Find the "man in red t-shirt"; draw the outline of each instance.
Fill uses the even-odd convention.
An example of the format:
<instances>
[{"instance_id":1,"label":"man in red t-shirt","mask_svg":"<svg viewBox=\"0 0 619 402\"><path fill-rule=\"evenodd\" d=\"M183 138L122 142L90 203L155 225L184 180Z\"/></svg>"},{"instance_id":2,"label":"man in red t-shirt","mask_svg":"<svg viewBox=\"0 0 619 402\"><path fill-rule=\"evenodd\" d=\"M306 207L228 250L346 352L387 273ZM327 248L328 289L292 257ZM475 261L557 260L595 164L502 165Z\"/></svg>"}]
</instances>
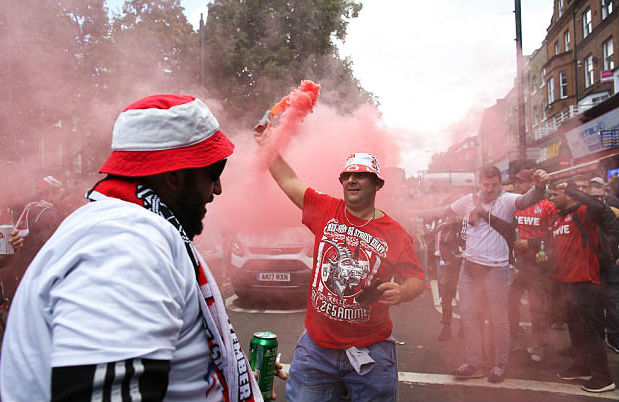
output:
<instances>
[{"instance_id":1,"label":"man in red t-shirt","mask_svg":"<svg viewBox=\"0 0 619 402\"><path fill-rule=\"evenodd\" d=\"M578 190L574 183L564 181L554 185L551 194L551 200L559 211L552 225L552 243L555 259L554 275L561 288L561 295L567 311L567 320L574 356L574 365L558 373L559 377L566 380L587 380L582 389L589 392L603 392L615 389L609 370L606 351L601 337L596 329L601 322L600 310L602 299L602 291L600 285L600 267L595 251L598 241L598 226L604 210L603 203Z\"/></svg>"},{"instance_id":2,"label":"man in red t-shirt","mask_svg":"<svg viewBox=\"0 0 619 402\"><path fill-rule=\"evenodd\" d=\"M510 332L512 344L516 344L518 339L520 318L520 302L523 291L527 291L531 316L533 335L532 343L527 349L532 360L538 362L544 358L544 346L547 341L549 301L548 299L553 282L550 266L547 256L548 251L549 229L553 217L556 212L554 205L550 201L543 199L533 206L517 212L514 219L517 226L519 237L514 243L517 272L509 291L509 310ZM524 194L534 185L531 170L523 169L514 178L517 193ZM544 254L540 253L543 247Z\"/></svg>"},{"instance_id":3,"label":"man in red t-shirt","mask_svg":"<svg viewBox=\"0 0 619 402\"><path fill-rule=\"evenodd\" d=\"M339 401L346 392L352 401L363 400L395 401L397 382L397 367L394 342L390 338L393 326L388 313L389 306L412 300L423 291L423 271L417 259L411 238L397 222L374 205L376 193L384 184L377 158L365 152L350 155L339 177L345 199L337 199L309 188L297 176L290 166L277 154L268 166L271 174L284 193L302 210L302 221L315 235L313 266L305 325L307 331L298 342L290 368L290 376L286 386L287 401ZM265 138L257 134L257 142L261 144Z\"/></svg>"}]
</instances>

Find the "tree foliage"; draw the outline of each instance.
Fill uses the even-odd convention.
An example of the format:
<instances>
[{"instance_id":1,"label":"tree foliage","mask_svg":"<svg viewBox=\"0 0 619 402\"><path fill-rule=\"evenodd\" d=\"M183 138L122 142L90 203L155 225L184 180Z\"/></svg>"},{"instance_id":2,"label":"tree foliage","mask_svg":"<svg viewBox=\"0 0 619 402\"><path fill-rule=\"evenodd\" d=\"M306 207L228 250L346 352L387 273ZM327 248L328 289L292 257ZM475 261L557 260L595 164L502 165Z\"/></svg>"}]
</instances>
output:
<instances>
[{"instance_id":1,"label":"tree foliage","mask_svg":"<svg viewBox=\"0 0 619 402\"><path fill-rule=\"evenodd\" d=\"M85 98L92 96L96 85L92 67L98 57L94 51L108 26L102 0L66 1L47 1L25 0L18 2L2 2L0 20L2 60L0 73L3 79L5 96L1 97L2 125L8 135L3 136L2 147L18 160L39 147L44 152L46 137L62 134L73 135L72 127Z\"/></svg>"},{"instance_id":2,"label":"tree foliage","mask_svg":"<svg viewBox=\"0 0 619 402\"><path fill-rule=\"evenodd\" d=\"M178 91L178 87L185 87L196 82L198 75L198 36L185 17L179 0L126 0L121 14L114 19L112 29L112 38L116 55L109 66L114 75L123 81L128 78L132 80L145 80L155 84L163 91Z\"/></svg>"},{"instance_id":3,"label":"tree foliage","mask_svg":"<svg viewBox=\"0 0 619 402\"><path fill-rule=\"evenodd\" d=\"M350 0L290 0L286 1L270 0L217 0L210 6L204 33L205 39L207 74L206 87L227 104L229 110L247 123L253 122L269 107L303 79L312 79L323 84L323 100L347 110L363 102L372 101L372 96L362 88L353 75L350 60L341 60L334 40L345 40L348 22L359 15L361 4Z\"/></svg>"},{"instance_id":4,"label":"tree foliage","mask_svg":"<svg viewBox=\"0 0 619 402\"><path fill-rule=\"evenodd\" d=\"M0 100L0 145L5 151L4 159L22 160L25 164L35 161L50 174L75 169L77 154L84 172L95 172L109 151L110 129L121 105L155 92L187 92L220 100L239 124L250 126L272 105L303 79L311 79L323 84L321 101L336 105L343 110L348 110L363 102L372 101L372 96L363 89L353 75L350 61L338 55L336 41L345 39L347 24L361 11L361 3L351 0L217 0L209 6L209 15L204 32L207 76L204 88L199 87L200 36L187 21L179 0L124 0L121 13L111 14L105 0L21 0L1 2L0 10L0 77L4 83Z\"/></svg>"}]
</instances>

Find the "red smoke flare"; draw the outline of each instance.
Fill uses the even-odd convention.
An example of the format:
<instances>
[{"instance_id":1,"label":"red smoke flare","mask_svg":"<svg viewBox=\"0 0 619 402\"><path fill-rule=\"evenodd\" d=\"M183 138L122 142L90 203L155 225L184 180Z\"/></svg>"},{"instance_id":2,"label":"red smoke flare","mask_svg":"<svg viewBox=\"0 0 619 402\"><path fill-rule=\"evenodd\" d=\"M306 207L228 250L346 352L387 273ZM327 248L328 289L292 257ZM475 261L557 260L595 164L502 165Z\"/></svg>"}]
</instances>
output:
<instances>
[{"instance_id":1,"label":"red smoke flare","mask_svg":"<svg viewBox=\"0 0 619 402\"><path fill-rule=\"evenodd\" d=\"M270 128L269 132L270 142L263 148L265 158L269 159L277 152L287 147L292 137L298 133L300 124L307 115L312 112L316 104L321 86L309 80L303 80L298 88L293 90L270 109L256 127L256 131L264 131L267 127Z\"/></svg>"}]
</instances>

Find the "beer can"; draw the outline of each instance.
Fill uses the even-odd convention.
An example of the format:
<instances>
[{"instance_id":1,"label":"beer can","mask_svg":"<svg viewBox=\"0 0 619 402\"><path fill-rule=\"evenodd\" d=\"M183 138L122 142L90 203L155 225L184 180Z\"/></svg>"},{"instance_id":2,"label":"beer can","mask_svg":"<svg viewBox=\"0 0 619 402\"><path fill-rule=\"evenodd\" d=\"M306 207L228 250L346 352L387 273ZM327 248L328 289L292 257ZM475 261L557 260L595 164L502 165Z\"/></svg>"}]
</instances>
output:
<instances>
[{"instance_id":1,"label":"beer can","mask_svg":"<svg viewBox=\"0 0 619 402\"><path fill-rule=\"evenodd\" d=\"M260 331L254 333L253 337L250 343L250 355L249 359L250 365L253 370L258 372L258 384L264 399L267 402L271 400L271 395L275 371L275 365L277 354L278 343L276 334L269 331Z\"/></svg>"},{"instance_id":2,"label":"beer can","mask_svg":"<svg viewBox=\"0 0 619 402\"><path fill-rule=\"evenodd\" d=\"M10 236L13 230L13 225L0 225L0 254L14 254L14 249L12 245L9 241Z\"/></svg>"}]
</instances>

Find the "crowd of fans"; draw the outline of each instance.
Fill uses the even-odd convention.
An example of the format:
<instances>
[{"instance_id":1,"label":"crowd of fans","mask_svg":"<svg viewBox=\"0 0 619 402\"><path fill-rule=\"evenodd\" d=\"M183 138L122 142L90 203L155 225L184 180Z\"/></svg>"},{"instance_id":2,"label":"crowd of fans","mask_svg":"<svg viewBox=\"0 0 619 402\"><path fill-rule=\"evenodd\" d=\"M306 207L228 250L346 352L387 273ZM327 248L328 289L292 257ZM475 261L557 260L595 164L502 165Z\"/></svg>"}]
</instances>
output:
<instances>
[{"instance_id":1,"label":"crowd of fans","mask_svg":"<svg viewBox=\"0 0 619 402\"><path fill-rule=\"evenodd\" d=\"M508 318L510 351L525 350L532 361L539 362L548 358L549 329L568 329L571 346L558 352L573 359L573 365L556 374L563 380L586 380L583 390L593 392L603 392L616 388L609 373L606 350L619 354L619 179L615 176L606 181L602 177L574 176L566 180L550 180L542 200L531 206L520 208L506 223L494 216L500 208L496 201L511 193L524 194L530 192L534 184L532 170L522 170L507 181L492 202L487 201L463 209L461 214L453 214L462 200L454 202L448 212L424 217L425 234L417 233L419 249L428 256L426 271L437 278L442 310L442 328L438 336L438 341L448 341L452 336L452 306L460 285L460 313L464 316L470 309L463 305L463 281L479 283L487 279L476 275L472 267L490 272L502 265L474 261L475 253L466 250L480 246L471 243L471 236L480 236L471 230L472 222L482 216L482 223L501 234L499 243L484 234L481 243L487 245L488 251L481 251L482 257L495 254L505 241L509 249L509 285L505 311L496 311L498 300L490 300L498 282L489 282L480 295L465 289L470 303L471 293L487 300L488 307L473 311L479 327L487 318L495 335L490 337L496 343L505 339L497 329L501 327L503 315ZM461 379L483 376L477 364L470 361L454 371L454 376ZM490 382L502 382L507 364L506 360L497 362L496 372L487 375ZM526 306L529 310L531 331L524 331L521 325L521 313ZM480 339L465 339L467 354L476 347L470 343L481 343ZM497 228L493 220L508 224ZM528 304L521 303L525 294ZM495 352L500 350L500 345L495 345ZM459 335L464 337L461 325Z\"/></svg>"},{"instance_id":2,"label":"crowd of fans","mask_svg":"<svg viewBox=\"0 0 619 402\"><path fill-rule=\"evenodd\" d=\"M542 362L549 356L549 329L567 329L572 345L557 352L573 359L573 365L556 374L563 380L585 380L584 391L604 392L615 388L608 370L607 350L619 354L619 177L613 176L608 181L598 176L575 175L568 180L550 181L542 199L515 212L507 230L497 228L492 222L497 212L496 201L504 194L514 193L523 196L534 190L534 171L525 169L502 183L501 192L488 208L487 202L473 198L469 207L463 207L464 213L400 220L409 224L406 229L413 234L419 257L428 278L436 278L441 302L441 328L438 341L452 340L453 307L458 304L457 297L459 284L466 269L467 236L479 215L488 217L483 223L499 232L509 249L509 281L504 314L509 326L509 349L526 351L533 362ZM0 255L0 295L0 323L3 327L11 298L27 266L68 212L63 207L66 187L50 175L39 180L27 221L31 227L16 227L10 239L16 250L15 255ZM482 328L487 319L495 331L500 324L500 315L490 310L496 306L474 310L474 318ZM457 378L472 378L481 376L479 367L466 363L453 372ZM503 381L507 362L499 359L488 378L493 382ZM451 196L443 200L451 206L451 212L462 206L462 198ZM530 316L531 331L525 331L521 326L521 313ZM468 283L481 280L469 273L464 275ZM464 324L459 324L458 337L465 338ZM24 206L15 206L14 211L25 211ZM497 336L492 336L492 342L497 342ZM521 303L526 294L527 304ZM485 264L474 264L477 269Z\"/></svg>"}]
</instances>

